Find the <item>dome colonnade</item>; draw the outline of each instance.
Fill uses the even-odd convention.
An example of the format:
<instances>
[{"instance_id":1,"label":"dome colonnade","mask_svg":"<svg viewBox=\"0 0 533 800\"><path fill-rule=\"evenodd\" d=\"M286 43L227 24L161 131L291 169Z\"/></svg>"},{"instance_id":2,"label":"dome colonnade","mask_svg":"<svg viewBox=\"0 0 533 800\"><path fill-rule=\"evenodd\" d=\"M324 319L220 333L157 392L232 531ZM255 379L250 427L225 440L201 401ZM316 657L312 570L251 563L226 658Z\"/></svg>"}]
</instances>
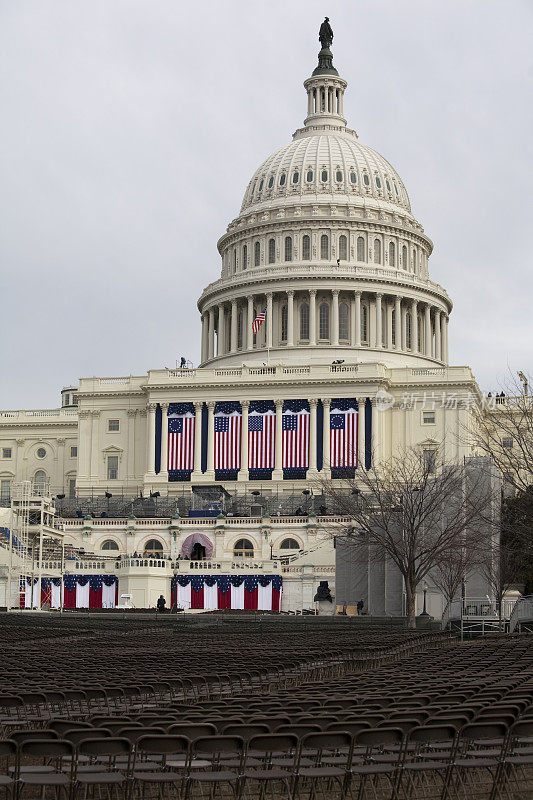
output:
<instances>
[{"instance_id":1,"label":"dome colonnade","mask_svg":"<svg viewBox=\"0 0 533 800\"><path fill-rule=\"evenodd\" d=\"M434 246L412 214L408 194L398 173L380 154L359 142L356 131L347 128L342 105L346 83L336 72L329 49L320 51L318 66L304 84L307 94L307 114L303 127L295 132L292 142L276 151L255 172L245 192L239 216L231 222L217 245L222 259L221 277L205 289L197 304L202 318L201 366L235 366L249 361L273 358L284 362L327 363L340 358L356 362L382 360L390 366L448 364L448 319L453 305L444 289L429 279L428 261ZM252 332L253 318L265 310L265 323L256 335Z\"/></svg>"}]
</instances>

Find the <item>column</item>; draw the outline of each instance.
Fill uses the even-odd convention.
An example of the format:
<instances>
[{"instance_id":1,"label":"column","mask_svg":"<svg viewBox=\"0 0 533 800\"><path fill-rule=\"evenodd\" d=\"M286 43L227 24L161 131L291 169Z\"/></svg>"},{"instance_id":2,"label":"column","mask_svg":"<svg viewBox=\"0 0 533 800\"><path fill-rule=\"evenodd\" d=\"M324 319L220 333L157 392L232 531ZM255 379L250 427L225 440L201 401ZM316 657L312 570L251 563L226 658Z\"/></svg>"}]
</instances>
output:
<instances>
[{"instance_id":1,"label":"column","mask_svg":"<svg viewBox=\"0 0 533 800\"><path fill-rule=\"evenodd\" d=\"M161 403L160 405L162 414L161 435L160 460L160 471L159 475L162 480L168 481L168 416L167 414L169 403Z\"/></svg>"},{"instance_id":2,"label":"column","mask_svg":"<svg viewBox=\"0 0 533 800\"><path fill-rule=\"evenodd\" d=\"M273 319L273 293L269 291L266 295L267 302L266 321L266 345L267 349L272 349Z\"/></svg>"},{"instance_id":3,"label":"column","mask_svg":"<svg viewBox=\"0 0 533 800\"><path fill-rule=\"evenodd\" d=\"M392 350L393 346L392 339L393 330L392 329L392 313L393 309L392 305L389 301L386 305L386 309L387 321L386 327L387 343L386 342L387 349Z\"/></svg>"},{"instance_id":4,"label":"column","mask_svg":"<svg viewBox=\"0 0 533 800\"><path fill-rule=\"evenodd\" d=\"M51 476L50 487L51 491L56 492L65 492L65 445L66 439L61 438L56 439L57 445L57 471L55 479Z\"/></svg>"},{"instance_id":5,"label":"column","mask_svg":"<svg viewBox=\"0 0 533 800\"><path fill-rule=\"evenodd\" d=\"M448 364L448 318L444 312L441 316L441 337L442 359L445 364Z\"/></svg>"},{"instance_id":6,"label":"column","mask_svg":"<svg viewBox=\"0 0 533 800\"><path fill-rule=\"evenodd\" d=\"M398 295L395 298L395 347L399 352L402 348L401 321L401 299Z\"/></svg>"},{"instance_id":7,"label":"column","mask_svg":"<svg viewBox=\"0 0 533 800\"><path fill-rule=\"evenodd\" d=\"M238 474L238 481L248 481L249 477L248 458L248 423L249 401L244 399L241 403L242 414L241 427L241 468Z\"/></svg>"},{"instance_id":8,"label":"column","mask_svg":"<svg viewBox=\"0 0 533 800\"><path fill-rule=\"evenodd\" d=\"M201 338L201 363L207 360L208 338L208 314L204 313L201 318L202 327Z\"/></svg>"},{"instance_id":9,"label":"column","mask_svg":"<svg viewBox=\"0 0 533 800\"><path fill-rule=\"evenodd\" d=\"M331 342L333 346L338 346L339 342L339 290L335 288L332 292L332 321Z\"/></svg>"},{"instance_id":10,"label":"column","mask_svg":"<svg viewBox=\"0 0 533 800\"><path fill-rule=\"evenodd\" d=\"M253 336L252 325L254 317L253 313L254 309L253 305L254 301L253 296L248 296L247 301L247 325L246 346L248 350L253 350Z\"/></svg>"},{"instance_id":11,"label":"column","mask_svg":"<svg viewBox=\"0 0 533 800\"><path fill-rule=\"evenodd\" d=\"M310 409L310 426L309 449L309 469L312 473L317 471L317 406L318 400L314 398L309 399Z\"/></svg>"},{"instance_id":12,"label":"column","mask_svg":"<svg viewBox=\"0 0 533 800\"><path fill-rule=\"evenodd\" d=\"M214 322L215 308L210 308L208 314L208 333L207 356L208 359L212 359L214 356L214 333L215 327Z\"/></svg>"},{"instance_id":13,"label":"column","mask_svg":"<svg viewBox=\"0 0 533 800\"><path fill-rule=\"evenodd\" d=\"M276 412L275 431L275 467L272 478L276 480L281 480L283 477L283 472L282 465L283 461L282 454L282 422L283 400L277 398L275 401Z\"/></svg>"},{"instance_id":14,"label":"column","mask_svg":"<svg viewBox=\"0 0 533 800\"><path fill-rule=\"evenodd\" d=\"M82 435L82 431L85 431L86 427L85 421L88 416L87 411L78 412L78 465L77 478L81 477L85 477L89 475L88 469L82 474L82 470L86 463L86 446L85 439ZM24 479L23 468L23 450L26 440L21 438L16 440L15 476L15 481L20 481Z\"/></svg>"},{"instance_id":15,"label":"column","mask_svg":"<svg viewBox=\"0 0 533 800\"><path fill-rule=\"evenodd\" d=\"M309 292L309 346L316 346L316 289L311 289Z\"/></svg>"},{"instance_id":16,"label":"column","mask_svg":"<svg viewBox=\"0 0 533 800\"><path fill-rule=\"evenodd\" d=\"M382 333L383 329L382 322L382 294L377 292L376 297L376 348L382 348L383 344L383 338Z\"/></svg>"},{"instance_id":17,"label":"column","mask_svg":"<svg viewBox=\"0 0 533 800\"><path fill-rule=\"evenodd\" d=\"M358 398L358 462L357 466L363 469L365 468L365 405L366 397Z\"/></svg>"},{"instance_id":18,"label":"column","mask_svg":"<svg viewBox=\"0 0 533 800\"><path fill-rule=\"evenodd\" d=\"M330 467L330 414L331 398L322 398L323 410L323 466L322 471L323 477L327 478L331 476Z\"/></svg>"},{"instance_id":19,"label":"column","mask_svg":"<svg viewBox=\"0 0 533 800\"><path fill-rule=\"evenodd\" d=\"M202 416L203 402L196 401L194 404L195 412L195 428L194 451L194 468L191 478L198 478L202 475L201 468L201 452L202 420Z\"/></svg>"},{"instance_id":20,"label":"column","mask_svg":"<svg viewBox=\"0 0 533 800\"><path fill-rule=\"evenodd\" d=\"M217 356L223 355L225 352L225 321L224 304L220 304L218 307L218 322L217 351Z\"/></svg>"},{"instance_id":21,"label":"column","mask_svg":"<svg viewBox=\"0 0 533 800\"><path fill-rule=\"evenodd\" d=\"M294 290L288 290L287 293L287 346L291 348L294 344Z\"/></svg>"},{"instance_id":22,"label":"column","mask_svg":"<svg viewBox=\"0 0 533 800\"><path fill-rule=\"evenodd\" d=\"M416 300L412 300L411 307L411 349L413 353L418 353L418 304Z\"/></svg>"},{"instance_id":23,"label":"column","mask_svg":"<svg viewBox=\"0 0 533 800\"><path fill-rule=\"evenodd\" d=\"M354 295L355 303L355 346L360 348L361 344L361 292L356 290Z\"/></svg>"},{"instance_id":24,"label":"column","mask_svg":"<svg viewBox=\"0 0 533 800\"><path fill-rule=\"evenodd\" d=\"M237 348L237 330L238 322L237 317L238 315L237 300L233 300L231 303L231 351L232 353L236 352Z\"/></svg>"},{"instance_id":25,"label":"column","mask_svg":"<svg viewBox=\"0 0 533 800\"><path fill-rule=\"evenodd\" d=\"M210 400L207 404L208 410L208 424L207 447L207 473L210 477L214 476L214 412L215 402Z\"/></svg>"},{"instance_id":26,"label":"column","mask_svg":"<svg viewBox=\"0 0 533 800\"><path fill-rule=\"evenodd\" d=\"M135 431L136 425L137 409L127 409L128 425L128 442L127 465L127 479L133 481L135 477Z\"/></svg>"},{"instance_id":27,"label":"column","mask_svg":"<svg viewBox=\"0 0 533 800\"><path fill-rule=\"evenodd\" d=\"M440 310L435 310L435 356L436 360L440 361L442 360L441 353L441 314Z\"/></svg>"},{"instance_id":28,"label":"column","mask_svg":"<svg viewBox=\"0 0 533 800\"><path fill-rule=\"evenodd\" d=\"M93 481L98 479L99 469L99 441L98 430L99 416L100 412L96 410L90 411L91 417L91 448L90 465L91 463L90 476Z\"/></svg>"},{"instance_id":29,"label":"column","mask_svg":"<svg viewBox=\"0 0 533 800\"><path fill-rule=\"evenodd\" d=\"M155 476L155 419L156 403L151 403L147 405L146 441L147 445L146 460L146 475L151 477Z\"/></svg>"},{"instance_id":30,"label":"column","mask_svg":"<svg viewBox=\"0 0 533 800\"><path fill-rule=\"evenodd\" d=\"M429 304L426 304L425 311L425 331L424 336L425 340L424 345L424 351L425 355L431 357L432 353L431 321L431 315L430 308Z\"/></svg>"}]
</instances>

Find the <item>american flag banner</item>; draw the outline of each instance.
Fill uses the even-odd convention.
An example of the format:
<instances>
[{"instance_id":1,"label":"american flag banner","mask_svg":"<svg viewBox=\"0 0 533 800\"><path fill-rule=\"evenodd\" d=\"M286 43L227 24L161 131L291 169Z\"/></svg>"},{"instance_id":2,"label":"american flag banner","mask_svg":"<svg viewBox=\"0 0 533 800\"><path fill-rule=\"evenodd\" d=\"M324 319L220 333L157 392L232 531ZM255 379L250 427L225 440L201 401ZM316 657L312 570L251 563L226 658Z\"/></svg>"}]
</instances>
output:
<instances>
[{"instance_id":1,"label":"american flag banner","mask_svg":"<svg viewBox=\"0 0 533 800\"><path fill-rule=\"evenodd\" d=\"M342 402L332 401L330 416L330 459L332 468L357 467L358 415L357 409L353 407L346 407L347 401Z\"/></svg>"},{"instance_id":2,"label":"american flag banner","mask_svg":"<svg viewBox=\"0 0 533 800\"><path fill-rule=\"evenodd\" d=\"M168 415L168 461L167 470L172 471L176 470L183 471L192 471L194 467L195 422L195 416L193 412L188 411L180 415Z\"/></svg>"},{"instance_id":3,"label":"american flag banner","mask_svg":"<svg viewBox=\"0 0 533 800\"><path fill-rule=\"evenodd\" d=\"M309 448L310 414L305 401L300 401L300 410L294 410L294 400L291 408L284 406L282 417L282 469L307 469L309 465Z\"/></svg>"},{"instance_id":4,"label":"american flag banner","mask_svg":"<svg viewBox=\"0 0 533 800\"><path fill-rule=\"evenodd\" d=\"M63 594L63 608L115 608L118 604L118 578L114 575L65 575L63 579L63 593L61 589L61 579L45 577L41 578L41 606L45 603L49 604L51 608L59 608L61 604L61 594ZM21 606L30 607L38 607L38 601L36 596L38 588L38 579L34 580L33 588L30 580L26 579L25 591L21 596Z\"/></svg>"},{"instance_id":5,"label":"american flag banner","mask_svg":"<svg viewBox=\"0 0 533 800\"><path fill-rule=\"evenodd\" d=\"M201 575L189 576L183 575L175 576L171 582L171 605L186 609L235 610L253 610L280 611L281 607L283 580L281 575L263 575L221 575L211 576Z\"/></svg>"},{"instance_id":6,"label":"american flag banner","mask_svg":"<svg viewBox=\"0 0 533 800\"><path fill-rule=\"evenodd\" d=\"M248 419L248 465L250 469L274 469L275 463L275 410L271 404L257 402L255 406L251 404Z\"/></svg>"},{"instance_id":7,"label":"american flag banner","mask_svg":"<svg viewBox=\"0 0 533 800\"><path fill-rule=\"evenodd\" d=\"M266 317L266 307L260 312L258 313L253 321L252 326L252 331L255 335L259 330Z\"/></svg>"},{"instance_id":8,"label":"american flag banner","mask_svg":"<svg viewBox=\"0 0 533 800\"><path fill-rule=\"evenodd\" d=\"M215 470L239 470L241 466L241 438L242 416L239 403L216 403L214 418L214 464Z\"/></svg>"}]
</instances>

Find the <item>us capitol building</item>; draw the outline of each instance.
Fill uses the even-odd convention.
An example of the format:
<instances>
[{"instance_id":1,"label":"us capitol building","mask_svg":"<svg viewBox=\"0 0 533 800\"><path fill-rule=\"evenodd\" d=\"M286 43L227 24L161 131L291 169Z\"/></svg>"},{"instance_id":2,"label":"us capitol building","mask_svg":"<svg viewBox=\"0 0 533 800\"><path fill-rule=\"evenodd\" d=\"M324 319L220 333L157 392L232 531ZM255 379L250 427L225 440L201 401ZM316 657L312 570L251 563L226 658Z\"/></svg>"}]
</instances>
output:
<instances>
[{"instance_id":1,"label":"us capitol building","mask_svg":"<svg viewBox=\"0 0 533 800\"><path fill-rule=\"evenodd\" d=\"M453 304L444 288L430 279L429 261L434 246L413 214L405 183L387 160L360 140L345 118L344 98L347 82L338 74L326 35L315 70L305 81L305 120L290 142L262 161L245 190L240 211L219 240L220 276L205 288L198 301L201 329L201 364L154 370L140 376L81 378L78 386L63 389L61 409L0 411L0 484L2 505L7 506L14 485L28 480L55 499L55 521L82 568L118 574L120 592L129 593L138 607L152 606L161 592L170 600L171 578L177 572L282 575L284 610L310 608L319 582L326 580L334 593L334 554L331 532L335 519L317 488L322 478L342 479L391 456L397 449L416 446L429 465L439 446L446 460L458 461L471 454L459 435L470 423L469 398L481 396L470 368L449 364L448 326ZM333 456L334 431L340 427L345 438ZM258 451L251 431L263 430ZM132 555L152 558L134 561Z\"/></svg>"}]
</instances>

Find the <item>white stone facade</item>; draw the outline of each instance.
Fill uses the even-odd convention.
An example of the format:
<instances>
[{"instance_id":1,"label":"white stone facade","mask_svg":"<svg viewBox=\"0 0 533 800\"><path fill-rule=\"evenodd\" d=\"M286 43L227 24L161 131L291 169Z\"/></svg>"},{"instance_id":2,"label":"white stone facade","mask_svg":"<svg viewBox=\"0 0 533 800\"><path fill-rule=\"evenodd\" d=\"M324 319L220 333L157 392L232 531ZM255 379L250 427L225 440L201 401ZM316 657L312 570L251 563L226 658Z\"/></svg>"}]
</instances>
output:
<instances>
[{"instance_id":1,"label":"white stone facade","mask_svg":"<svg viewBox=\"0 0 533 800\"><path fill-rule=\"evenodd\" d=\"M412 214L405 185L386 159L361 143L344 118L343 98L346 82L333 71L316 70L306 82L307 118L290 143L265 161L249 181L240 213L217 244L222 260L221 277L206 288L197 302L201 318L201 364L196 368L153 370L142 376L82 378L77 388L65 389L61 410L0 412L0 485L5 502L11 481L48 481L54 495L102 496L105 492L133 497L151 492L180 497L196 486L215 484L213 429L214 402L240 401L245 431L250 401L273 400L276 410L276 455L272 480L249 481L247 439L241 438L242 467L235 481L221 481L229 492L259 490L265 498L301 492L329 475L329 414L333 398L355 398L359 409L359 469L389 457L401 448L417 446L422 453L440 448L445 459L458 461L471 452L462 435L471 423L471 405L481 397L470 368L449 365L448 323L453 304L443 288L428 277L432 243ZM67 538L98 554L104 542L113 540L121 554L141 553L149 539L158 538L170 559L176 559L185 532L193 529L215 538L214 569L238 569L233 547L240 538L249 539L261 569L274 568L283 538L293 538L304 552L285 569L284 609L310 605L320 578L333 584L334 563L328 518L279 518L272 520L240 518L215 525L213 520L119 520L64 520ZM164 421L170 403L193 403L196 415L195 459L190 481L169 482L166 435L159 438L156 421L160 413ZM284 479L281 458L281 413L284 400L308 400L310 413L309 468L305 479ZM138 576L135 590L151 603L163 584ZM252 332L252 319L264 308L267 316L257 335ZM202 431L202 417L207 415L207 428ZM319 408L323 426L316 425Z\"/></svg>"}]
</instances>

